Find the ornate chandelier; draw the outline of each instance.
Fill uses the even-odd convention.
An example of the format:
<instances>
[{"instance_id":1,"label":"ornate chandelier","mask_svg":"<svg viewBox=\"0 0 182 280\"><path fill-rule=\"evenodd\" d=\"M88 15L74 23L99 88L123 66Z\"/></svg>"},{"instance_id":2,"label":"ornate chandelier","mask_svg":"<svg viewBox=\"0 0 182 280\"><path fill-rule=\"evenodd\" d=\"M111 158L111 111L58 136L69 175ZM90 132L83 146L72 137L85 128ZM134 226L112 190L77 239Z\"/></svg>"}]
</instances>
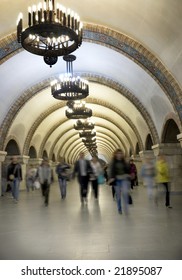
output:
<instances>
[{"instance_id":1,"label":"ornate chandelier","mask_svg":"<svg viewBox=\"0 0 182 280\"><path fill-rule=\"evenodd\" d=\"M76 120L78 121L74 124L74 129L77 130L90 130L94 129L95 126L93 122L88 120L83 121L79 120Z\"/></svg>"},{"instance_id":2,"label":"ornate chandelier","mask_svg":"<svg viewBox=\"0 0 182 280\"><path fill-rule=\"evenodd\" d=\"M94 144L95 146L96 142L96 138L88 139L87 137L86 139L82 139L82 142L86 145L93 145Z\"/></svg>"},{"instance_id":3,"label":"ornate chandelier","mask_svg":"<svg viewBox=\"0 0 182 280\"><path fill-rule=\"evenodd\" d=\"M86 107L85 104L85 102L80 102L68 101L67 103L68 109L67 107L65 114L66 112L66 117L70 119L83 119L88 118L92 116L92 111L91 109Z\"/></svg>"},{"instance_id":4,"label":"ornate chandelier","mask_svg":"<svg viewBox=\"0 0 182 280\"><path fill-rule=\"evenodd\" d=\"M75 51L81 45L82 41L82 24L80 20L79 16L69 9L67 9L59 4L55 7L55 0L44 0L43 3L39 3L38 6L34 5L28 9L28 27L23 31L23 17L22 12L18 18L17 27L17 39L24 49L31 53L44 57L45 63L51 66L55 64L58 60L58 56L62 56L67 55Z\"/></svg>"},{"instance_id":5,"label":"ornate chandelier","mask_svg":"<svg viewBox=\"0 0 182 280\"><path fill-rule=\"evenodd\" d=\"M51 84L51 91L54 98L61 100L77 100L82 99L87 97L89 93L89 89L88 82L78 76L76 77L73 76L73 67L72 63L76 58L76 56L72 55L66 55L68 56L63 56L63 58L66 62L67 67L67 71L66 75L62 76L60 76L60 81L54 80Z\"/></svg>"},{"instance_id":6,"label":"ornate chandelier","mask_svg":"<svg viewBox=\"0 0 182 280\"><path fill-rule=\"evenodd\" d=\"M82 139L83 138L91 139L96 136L96 132L94 131L83 131L79 133L79 135Z\"/></svg>"}]
</instances>

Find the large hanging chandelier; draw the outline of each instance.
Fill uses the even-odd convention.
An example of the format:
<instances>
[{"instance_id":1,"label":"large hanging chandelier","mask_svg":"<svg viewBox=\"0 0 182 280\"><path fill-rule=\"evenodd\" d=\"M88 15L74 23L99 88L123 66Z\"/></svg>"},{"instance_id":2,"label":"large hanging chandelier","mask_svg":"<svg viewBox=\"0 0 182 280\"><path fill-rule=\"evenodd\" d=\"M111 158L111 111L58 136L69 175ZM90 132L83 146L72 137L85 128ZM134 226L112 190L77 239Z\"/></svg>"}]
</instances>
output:
<instances>
[{"instance_id":1,"label":"large hanging chandelier","mask_svg":"<svg viewBox=\"0 0 182 280\"><path fill-rule=\"evenodd\" d=\"M23 17L22 12L19 16L17 24L17 39L24 49L31 53L44 57L45 63L51 66L55 64L58 60L58 56L62 56L67 55L73 52L81 45L82 41L82 24L80 21L79 16L69 9L66 8L59 4L55 5L55 0L44 0L43 3L39 3L38 6L34 5L28 9L28 27L23 31Z\"/></svg>"},{"instance_id":2,"label":"large hanging chandelier","mask_svg":"<svg viewBox=\"0 0 182 280\"><path fill-rule=\"evenodd\" d=\"M90 130L94 129L95 125L92 121L87 119L88 120L83 121L79 120L78 119L74 125L74 129L77 130Z\"/></svg>"},{"instance_id":3,"label":"large hanging chandelier","mask_svg":"<svg viewBox=\"0 0 182 280\"><path fill-rule=\"evenodd\" d=\"M78 76L74 77L73 72L73 67L72 63L76 58L76 56L72 55L66 55L68 56L63 56L63 58L66 62L66 74L60 76L60 81L54 80L51 84L51 91L54 98L61 100L79 100L87 97L89 93L89 89L88 82Z\"/></svg>"},{"instance_id":4,"label":"large hanging chandelier","mask_svg":"<svg viewBox=\"0 0 182 280\"><path fill-rule=\"evenodd\" d=\"M67 118L72 119L83 119L88 118L92 116L92 111L91 109L86 107L85 104L85 102L77 101L68 101L67 104L68 108L67 108L65 113Z\"/></svg>"}]
</instances>

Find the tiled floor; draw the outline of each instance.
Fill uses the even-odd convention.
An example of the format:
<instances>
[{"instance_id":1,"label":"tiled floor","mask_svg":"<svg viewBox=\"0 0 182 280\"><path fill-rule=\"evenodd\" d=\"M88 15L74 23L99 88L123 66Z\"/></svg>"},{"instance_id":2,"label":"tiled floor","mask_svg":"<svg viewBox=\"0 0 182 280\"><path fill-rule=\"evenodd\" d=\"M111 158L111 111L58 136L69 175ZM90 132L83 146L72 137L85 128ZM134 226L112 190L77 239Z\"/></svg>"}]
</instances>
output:
<instances>
[{"instance_id":1,"label":"tiled floor","mask_svg":"<svg viewBox=\"0 0 182 280\"><path fill-rule=\"evenodd\" d=\"M175 259L182 259L182 194L171 195L173 209L166 209L164 205L164 198L162 194L158 207L153 202L148 200L145 188L140 186L132 192L134 203L130 208L129 215L119 215L116 208L116 204L112 198L110 186L101 186L99 201L96 201L90 191L87 205L81 206L79 195L79 190L77 182L69 182L67 197L65 201L61 200L57 183L54 183L51 190L49 207L44 207L41 195L40 190L28 193L25 191L20 192L20 200L17 205L8 196L0 198L0 259L11 260L26 259L30 259L34 260L38 259L59 260L57 259L78 260L84 259L87 260L117 260L166 259L170 260Z\"/></svg>"}]
</instances>

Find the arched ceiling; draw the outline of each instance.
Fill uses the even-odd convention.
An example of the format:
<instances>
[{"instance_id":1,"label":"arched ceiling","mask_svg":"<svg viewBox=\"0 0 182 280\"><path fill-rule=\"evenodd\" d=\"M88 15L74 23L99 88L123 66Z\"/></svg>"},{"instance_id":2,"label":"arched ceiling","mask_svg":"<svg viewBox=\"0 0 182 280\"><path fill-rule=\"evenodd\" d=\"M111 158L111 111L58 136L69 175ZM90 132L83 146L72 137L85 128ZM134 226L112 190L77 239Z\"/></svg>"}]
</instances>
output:
<instances>
[{"instance_id":1,"label":"arched ceiling","mask_svg":"<svg viewBox=\"0 0 182 280\"><path fill-rule=\"evenodd\" d=\"M181 103L182 99L181 83L182 79L182 32L182 7L181 0L135 0L131 1L125 0L116 0L112 2L105 0L85 2L84 0L76 1L60 1L59 3L76 11L80 16L84 24L83 42L80 48L74 52L77 58L73 65L74 73L89 79L89 95L86 100L87 104L93 111L92 119L95 123L95 127L97 134L97 145L99 154L109 161L116 147L121 147L128 157L130 149L134 155L138 143L140 151L144 149L147 135L150 134L154 144L160 142L165 120L173 115L181 131L182 111ZM64 155L69 162L74 162L81 150L85 148L77 131L72 128L75 121L67 119L65 115L66 102L56 100L51 96L50 81L65 73L66 67L65 63L60 56L56 65L51 68L44 63L42 57L31 54L20 48L16 41L16 20L20 11L26 14L28 7L40 2L35 0L27 1L20 0L11 2L11 6L4 0L0 3L0 121L0 150L4 150L10 139L15 139L22 154L28 155L30 146L34 146L39 158L45 149L52 160L53 153L57 159Z\"/></svg>"}]
</instances>

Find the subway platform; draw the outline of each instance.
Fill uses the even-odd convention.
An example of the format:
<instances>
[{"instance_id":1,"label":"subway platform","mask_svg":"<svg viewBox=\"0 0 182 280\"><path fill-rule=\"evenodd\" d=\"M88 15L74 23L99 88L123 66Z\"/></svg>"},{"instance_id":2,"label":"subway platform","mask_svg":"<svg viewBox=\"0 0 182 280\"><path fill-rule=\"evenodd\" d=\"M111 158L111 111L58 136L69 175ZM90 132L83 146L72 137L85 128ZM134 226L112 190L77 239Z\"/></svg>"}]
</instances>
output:
<instances>
[{"instance_id":1,"label":"subway platform","mask_svg":"<svg viewBox=\"0 0 182 280\"><path fill-rule=\"evenodd\" d=\"M68 183L67 196L66 200L61 200L57 181L51 186L49 207L45 207L43 201L40 190L30 191L31 192L21 191L19 202L15 204L9 193L0 198L0 259L3 260L182 260L182 193L171 193L171 201L172 209L166 209L164 202L164 193L160 194L158 206L153 201L148 199L145 187L139 186L132 191L133 205L129 206L129 214L118 215L115 201L113 200L110 186L104 185L100 186L100 195L97 201L89 190L88 203L83 205L80 202L78 182L76 180Z\"/></svg>"}]
</instances>

